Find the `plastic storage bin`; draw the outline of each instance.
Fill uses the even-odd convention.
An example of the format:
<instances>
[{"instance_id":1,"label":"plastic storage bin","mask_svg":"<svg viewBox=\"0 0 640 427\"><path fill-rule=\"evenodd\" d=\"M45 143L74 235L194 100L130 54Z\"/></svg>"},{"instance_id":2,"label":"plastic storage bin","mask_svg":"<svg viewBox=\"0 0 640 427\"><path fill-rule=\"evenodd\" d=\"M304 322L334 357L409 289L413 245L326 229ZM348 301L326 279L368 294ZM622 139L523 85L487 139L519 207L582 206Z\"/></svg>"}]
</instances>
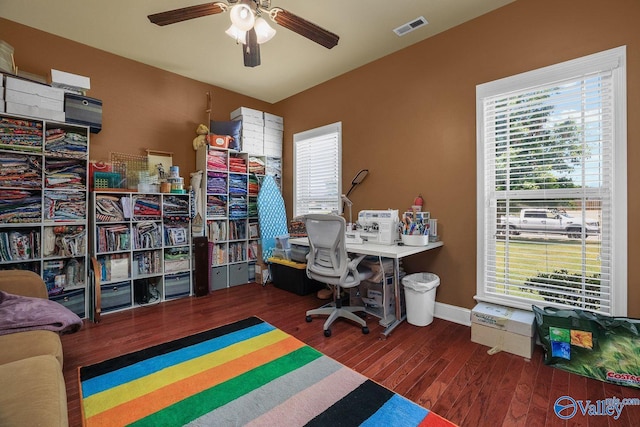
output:
<instances>
[{"instance_id":1,"label":"plastic storage bin","mask_svg":"<svg viewBox=\"0 0 640 427\"><path fill-rule=\"evenodd\" d=\"M306 273L306 264L302 263L298 263L288 260L273 257L269 259L272 282L275 287L295 293L302 296L310 294L324 288L325 285L308 277Z\"/></svg>"},{"instance_id":2,"label":"plastic storage bin","mask_svg":"<svg viewBox=\"0 0 640 427\"><path fill-rule=\"evenodd\" d=\"M403 287L404 286L407 322L413 325L420 326L426 326L432 323L435 306L436 289L440 283L440 279L436 274L423 272L421 273L416 273L405 276L402 280Z\"/></svg>"}]
</instances>

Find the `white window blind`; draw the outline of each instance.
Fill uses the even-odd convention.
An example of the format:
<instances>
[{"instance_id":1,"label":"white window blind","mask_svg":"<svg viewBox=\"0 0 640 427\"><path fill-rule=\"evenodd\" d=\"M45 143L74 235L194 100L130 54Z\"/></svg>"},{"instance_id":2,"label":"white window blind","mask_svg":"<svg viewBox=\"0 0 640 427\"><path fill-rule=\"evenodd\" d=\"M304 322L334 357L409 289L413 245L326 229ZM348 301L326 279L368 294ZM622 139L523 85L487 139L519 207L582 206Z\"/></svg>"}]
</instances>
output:
<instances>
[{"instance_id":1,"label":"white window blind","mask_svg":"<svg viewBox=\"0 0 640 427\"><path fill-rule=\"evenodd\" d=\"M326 126L295 134L293 139L294 149L294 217L311 213L329 213L334 212L341 213L341 121Z\"/></svg>"},{"instance_id":2,"label":"white window blind","mask_svg":"<svg viewBox=\"0 0 640 427\"><path fill-rule=\"evenodd\" d=\"M527 309L533 305L584 309L611 315L626 316L626 122L625 48L618 48L597 54L479 86L477 90L478 138L478 279L477 299Z\"/></svg>"}]
</instances>

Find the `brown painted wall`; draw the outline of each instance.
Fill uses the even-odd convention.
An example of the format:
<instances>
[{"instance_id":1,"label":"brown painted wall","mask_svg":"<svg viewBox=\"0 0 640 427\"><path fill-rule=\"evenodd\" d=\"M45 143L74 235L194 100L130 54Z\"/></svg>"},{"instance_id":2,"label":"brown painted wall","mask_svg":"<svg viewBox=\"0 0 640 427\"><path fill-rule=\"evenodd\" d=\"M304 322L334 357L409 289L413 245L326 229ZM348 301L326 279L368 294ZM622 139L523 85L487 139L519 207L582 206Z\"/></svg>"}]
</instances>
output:
<instances>
[{"instance_id":1,"label":"brown painted wall","mask_svg":"<svg viewBox=\"0 0 640 427\"><path fill-rule=\"evenodd\" d=\"M368 168L371 175L352 193L353 211L365 209L407 208L418 193L424 194L426 207L439 222L439 231L445 244L441 249L407 259L406 266L408 271L433 271L442 278L436 299L440 302L467 308L473 307L476 284L476 131L475 87L479 84L619 46L627 45L628 106L629 280L628 303L629 316L640 317L640 266L635 261L640 255L638 242L640 226L633 216L640 206L638 187L640 172L640 152L637 142L640 138L640 30L640 3L636 0L616 0L612 2L597 0L518 0L512 4L280 102L276 107L286 115L284 159L292 159L292 133L337 121L343 122L343 190L348 190L352 178L360 168ZM285 161L284 182L285 201L292 201L291 161Z\"/></svg>"},{"instance_id":2,"label":"brown painted wall","mask_svg":"<svg viewBox=\"0 0 640 427\"><path fill-rule=\"evenodd\" d=\"M197 123L207 121L205 92L213 91L213 117L223 119L240 104L285 116L284 195L291 215L292 187L292 133L339 121L343 121L343 188L346 192L356 171L367 167L371 173L353 194L354 212L363 209L407 208L418 193L423 193L427 208L439 222L439 230L446 246L430 253L406 259L407 271L435 271L441 278L437 301L471 309L476 287L476 177L475 86L481 83L627 44L629 232L629 317L640 317L640 266L634 262L639 256L640 227L631 215L640 208L638 191L640 151L636 144L640 136L640 124L637 118L640 106L640 3L636 0L562 0L521 0L273 105L146 66L5 20L0 19L0 37L15 47L17 64L26 71L45 74L51 67L92 77L92 89L88 95L104 100L104 130L91 139L91 159L108 159L110 151L143 154L146 148L172 151L184 177L195 168L191 143Z\"/></svg>"}]
</instances>

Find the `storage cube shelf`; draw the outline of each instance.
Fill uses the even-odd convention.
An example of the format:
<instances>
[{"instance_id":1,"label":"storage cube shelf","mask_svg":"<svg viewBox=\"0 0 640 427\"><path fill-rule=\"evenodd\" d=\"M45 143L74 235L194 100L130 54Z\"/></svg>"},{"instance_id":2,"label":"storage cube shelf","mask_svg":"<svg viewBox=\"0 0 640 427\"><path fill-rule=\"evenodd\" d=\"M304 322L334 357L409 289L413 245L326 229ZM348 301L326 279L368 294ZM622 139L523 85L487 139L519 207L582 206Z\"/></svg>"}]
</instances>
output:
<instances>
[{"instance_id":1,"label":"storage cube shelf","mask_svg":"<svg viewBox=\"0 0 640 427\"><path fill-rule=\"evenodd\" d=\"M199 147L196 156L196 167L204 172L205 179L200 190L200 197L204 201L201 214L205 221L204 233L212 244L211 263L211 271L209 289L214 290L247 283L255 279L255 264L258 255L259 235L257 204L257 197L261 182L268 170L279 170L279 166L269 169L269 163L266 156L210 146ZM278 165L280 160L273 159L271 165Z\"/></svg>"},{"instance_id":2,"label":"storage cube shelf","mask_svg":"<svg viewBox=\"0 0 640 427\"><path fill-rule=\"evenodd\" d=\"M92 252L100 267L100 271L96 273L101 283L102 296L101 303L103 312L117 311L141 305L149 304L192 294L191 270L192 266L190 195L161 193L142 194L135 192L113 192L96 190L92 195L92 221L95 226L91 244Z\"/></svg>"},{"instance_id":3,"label":"storage cube shelf","mask_svg":"<svg viewBox=\"0 0 640 427\"><path fill-rule=\"evenodd\" d=\"M81 317L85 317L87 310L86 291L88 208L88 190L87 181L89 142L89 131L88 127L23 116L0 114L0 168L3 172L0 182L0 269L22 269L34 271L42 276L49 291L50 298L65 305Z\"/></svg>"}]
</instances>

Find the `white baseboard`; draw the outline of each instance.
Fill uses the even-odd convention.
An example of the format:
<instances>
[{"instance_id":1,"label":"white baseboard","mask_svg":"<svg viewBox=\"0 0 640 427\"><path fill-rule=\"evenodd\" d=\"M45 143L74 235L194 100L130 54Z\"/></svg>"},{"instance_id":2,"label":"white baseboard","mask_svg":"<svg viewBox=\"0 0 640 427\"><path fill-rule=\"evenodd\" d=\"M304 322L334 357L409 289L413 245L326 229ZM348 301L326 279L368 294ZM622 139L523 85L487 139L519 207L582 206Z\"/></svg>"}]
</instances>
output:
<instances>
[{"instance_id":1,"label":"white baseboard","mask_svg":"<svg viewBox=\"0 0 640 427\"><path fill-rule=\"evenodd\" d=\"M467 326L471 326L471 310L447 304L436 302L435 304L434 317Z\"/></svg>"}]
</instances>

